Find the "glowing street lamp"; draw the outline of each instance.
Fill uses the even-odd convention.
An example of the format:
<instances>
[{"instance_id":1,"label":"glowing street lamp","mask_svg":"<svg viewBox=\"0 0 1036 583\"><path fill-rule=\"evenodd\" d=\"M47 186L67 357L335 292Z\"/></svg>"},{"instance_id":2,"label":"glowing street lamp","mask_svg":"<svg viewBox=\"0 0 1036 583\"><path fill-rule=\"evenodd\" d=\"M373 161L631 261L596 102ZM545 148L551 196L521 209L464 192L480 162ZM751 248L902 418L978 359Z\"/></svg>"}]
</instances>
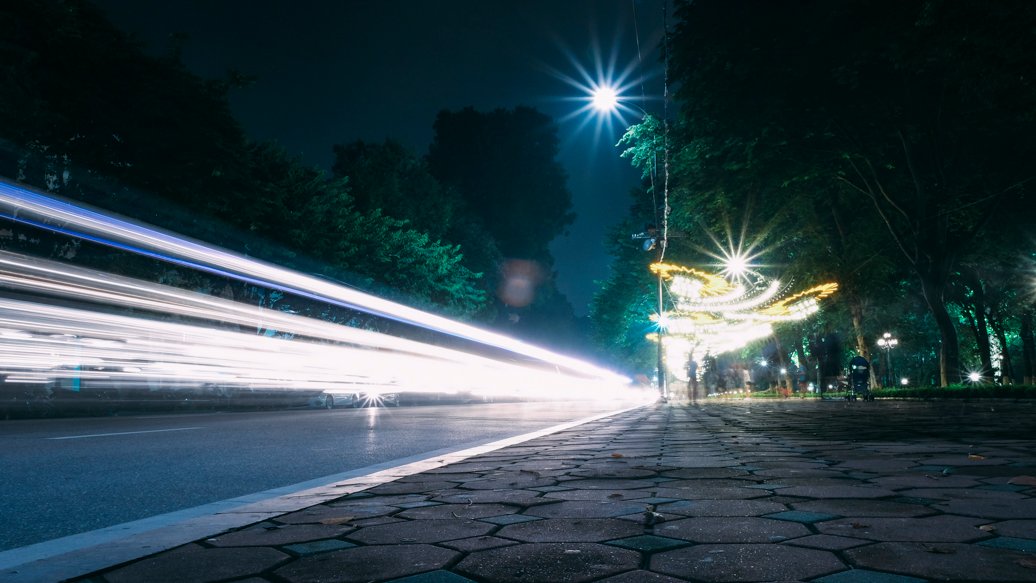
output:
<instances>
[{"instance_id":1,"label":"glowing street lamp","mask_svg":"<svg viewBox=\"0 0 1036 583\"><path fill-rule=\"evenodd\" d=\"M898 341L890 332L885 332L882 337L877 340L877 346L885 353L885 362L883 378L883 387L889 387L891 382L891 350L898 345Z\"/></svg>"},{"instance_id":2,"label":"glowing street lamp","mask_svg":"<svg viewBox=\"0 0 1036 583\"><path fill-rule=\"evenodd\" d=\"M617 90L612 86L606 85L600 85L594 88L591 93L591 106L598 112L608 114L613 112L618 108L619 100Z\"/></svg>"}]
</instances>

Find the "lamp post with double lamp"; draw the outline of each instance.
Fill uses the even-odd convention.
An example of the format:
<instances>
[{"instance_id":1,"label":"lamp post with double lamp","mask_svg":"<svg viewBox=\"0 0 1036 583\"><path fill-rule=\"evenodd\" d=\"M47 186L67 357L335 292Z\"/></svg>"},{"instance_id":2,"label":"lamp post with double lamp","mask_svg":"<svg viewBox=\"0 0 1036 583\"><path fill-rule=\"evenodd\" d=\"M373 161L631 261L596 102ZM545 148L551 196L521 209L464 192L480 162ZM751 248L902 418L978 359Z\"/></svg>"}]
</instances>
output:
<instances>
[{"instance_id":1,"label":"lamp post with double lamp","mask_svg":"<svg viewBox=\"0 0 1036 583\"><path fill-rule=\"evenodd\" d=\"M645 239L644 249L648 251L657 250L656 266L662 266L668 241L668 162L667 139L668 125L663 117L662 122L663 131L664 175L663 198L659 220L654 227L644 232L631 235L635 239ZM669 392L665 361L664 340L667 322L664 298L664 269L657 269L657 361L656 365L657 385L662 400L668 400ZM641 107L621 98L616 88L606 83L593 88L590 98L592 108L600 115L617 115L621 107L629 111L631 107L643 114L645 120L651 115ZM650 175L653 192L656 183L657 165L654 163Z\"/></svg>"},{"instance_id":2,"label":"lamp post with double lamp","mask_svg":"<svg viewBox=\"0 0 1036 583\"><path fill-rule=\"evenodd\" d=\"M889 387L891 382L891 350L898 345L898 341L890 332L885 332L877 341L878 347L884 352L885 358L883 380L883 387Z\"/></svg>"}]
</instances>

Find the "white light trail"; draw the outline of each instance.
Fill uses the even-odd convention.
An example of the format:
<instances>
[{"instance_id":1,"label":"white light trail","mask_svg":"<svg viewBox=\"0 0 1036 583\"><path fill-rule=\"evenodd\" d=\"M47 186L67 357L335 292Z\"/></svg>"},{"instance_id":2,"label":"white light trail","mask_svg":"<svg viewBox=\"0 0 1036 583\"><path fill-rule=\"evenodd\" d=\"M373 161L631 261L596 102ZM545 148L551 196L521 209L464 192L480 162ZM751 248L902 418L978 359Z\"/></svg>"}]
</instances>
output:
<instances>
[{"instance_id":1,"label":"white light trail","mask_svg":"<svg viewBox=\"0 0 1036 583\"><path fill-rule=\"evenodd\" d=\"M53 198L0 179L0 212L7 212L7 218L158 258L163 260L270 288L307 297L491 346L540 361L581 377L610 382L629 382L624 377L581 360L558 354L512 338L389 301L319 279L213 247L161 230Z\"/></svg>"}]
</instances>

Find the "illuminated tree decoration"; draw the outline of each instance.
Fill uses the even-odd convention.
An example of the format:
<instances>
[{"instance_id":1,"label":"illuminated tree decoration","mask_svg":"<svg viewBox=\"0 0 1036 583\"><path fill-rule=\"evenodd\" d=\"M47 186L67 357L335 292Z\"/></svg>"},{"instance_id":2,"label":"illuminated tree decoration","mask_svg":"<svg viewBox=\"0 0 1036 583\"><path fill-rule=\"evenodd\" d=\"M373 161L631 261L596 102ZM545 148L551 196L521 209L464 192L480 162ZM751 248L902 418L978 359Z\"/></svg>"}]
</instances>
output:
<instances>
[{"instance_id":1,"label":"illuminated tree decoration","mask_svg":"<svg viewBox=\"0 0 1036 583\"><path fill-rule=\"evenodd\" d=\"M830 296L838 290L838 283L826 283L795 293L790 293L791 286L756 274L754 278L731 282L722 276L693 268L666 263L651 264L651 271L668 281L668 288L674 300L674 310L663 314L667 352L676 352L669 361L674 367L682 365L690 353L715 355L738 349L752 341L772 335L772 323L803 320L819 310L821 300ZM659 321L659 316L652 316L653 321ZM652 335L652 339L657 341L658 335Z\"/></svg>"}]
</instances>

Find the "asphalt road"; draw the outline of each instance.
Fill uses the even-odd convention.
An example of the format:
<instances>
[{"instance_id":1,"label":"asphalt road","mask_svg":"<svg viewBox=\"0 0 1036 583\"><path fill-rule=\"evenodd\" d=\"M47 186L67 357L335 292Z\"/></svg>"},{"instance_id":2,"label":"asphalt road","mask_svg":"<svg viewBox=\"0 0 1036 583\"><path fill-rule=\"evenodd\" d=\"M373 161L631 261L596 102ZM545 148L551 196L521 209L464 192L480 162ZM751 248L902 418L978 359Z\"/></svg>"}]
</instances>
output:
<instances>
[{"instance_id":1,"label":"asphalt road","mask_svg":"<svg viewBox=\"0 0 1036 583\"><path fill-rule=\"evenodd\" d=\"M445 448L455 448L499 440L619 408L615 403L505 403L452 406L186 414L70 419L0 421L0 551L298 483Z\"/></svg>"}]
</instances>

